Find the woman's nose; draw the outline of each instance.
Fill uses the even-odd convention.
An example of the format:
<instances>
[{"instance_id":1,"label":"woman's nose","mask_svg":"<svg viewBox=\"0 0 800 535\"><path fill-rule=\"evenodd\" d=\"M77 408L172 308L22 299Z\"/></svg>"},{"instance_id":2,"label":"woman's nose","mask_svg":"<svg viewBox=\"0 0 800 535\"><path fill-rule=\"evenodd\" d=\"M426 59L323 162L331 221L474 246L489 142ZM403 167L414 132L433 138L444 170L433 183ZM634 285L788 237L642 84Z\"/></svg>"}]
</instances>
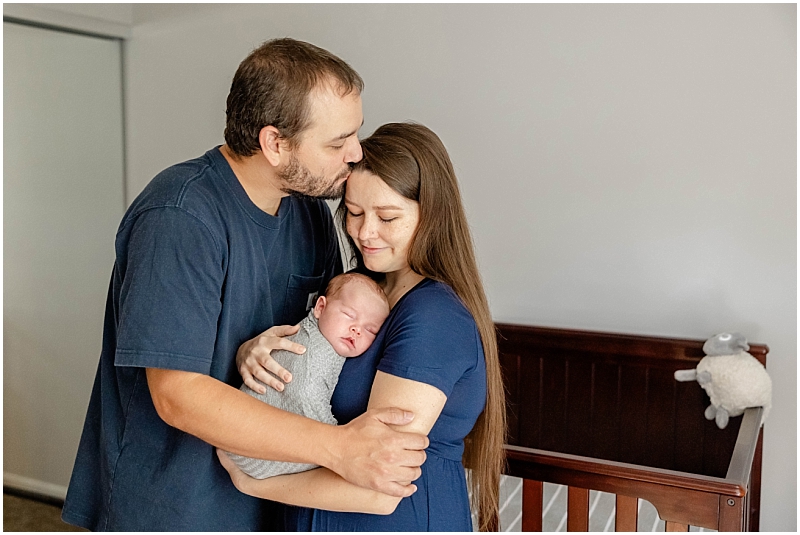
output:
<instances>
[{"instance_id":1,"label":"woman's nose","mask_svg":"<svg viewBox=\"0 0 800 535\"><path fill-rule=\"evenodd\" d=\"M375 225L372 217L369 217L365 215L362 223L359 229L358 235L360 240L366 240L375 235Z\"/></svg>"}]
</instances>

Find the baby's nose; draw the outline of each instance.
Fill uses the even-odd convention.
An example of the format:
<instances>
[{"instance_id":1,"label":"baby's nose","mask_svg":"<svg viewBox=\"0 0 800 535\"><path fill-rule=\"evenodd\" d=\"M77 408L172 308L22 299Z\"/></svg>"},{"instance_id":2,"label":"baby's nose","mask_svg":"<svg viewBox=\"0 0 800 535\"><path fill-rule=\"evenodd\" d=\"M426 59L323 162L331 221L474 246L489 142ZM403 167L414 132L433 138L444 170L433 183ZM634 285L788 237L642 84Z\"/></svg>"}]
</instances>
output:
<instances>
[{"instance_id":1,"label":"baby's nose","mask_svg":"<svg viewBox=\"0 0 800 535\"><path fill-rule=\"evenodd\" d=\"M360 336L361 332L359 328L356 326L352 326L351 328L351 332L353 332L356 336Z\"/></svg>"}]
</instances>

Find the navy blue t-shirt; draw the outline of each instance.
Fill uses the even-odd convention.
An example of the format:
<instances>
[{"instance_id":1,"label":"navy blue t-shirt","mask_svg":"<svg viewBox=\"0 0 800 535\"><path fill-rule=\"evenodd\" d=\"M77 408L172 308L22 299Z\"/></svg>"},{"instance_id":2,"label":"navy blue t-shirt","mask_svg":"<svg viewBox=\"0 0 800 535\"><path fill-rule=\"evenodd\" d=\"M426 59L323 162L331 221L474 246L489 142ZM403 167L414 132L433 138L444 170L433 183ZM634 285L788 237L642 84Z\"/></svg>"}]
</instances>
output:
<instances>
[{"instance_id":1,"label":"navy blue t-shirt","mask_svg":"<svg viewBox=\"0 0 800 535\"><path fill-rule=\"evenodd\" d=\"M396 376L432 385L448 397L440 415L428 435L430 442L420 478L416 480L417 492L401 501L392 515L379 515L334 512L287 506L287 529L302 531L472 531L472 526L464 468L461 462L464 448L463 438L469 433L485 405L487 391L485 361L482 343L473 317L449 286L426 278L401 298L392 310L372 345L362 356L346 360L331 402L334 415L341 425L366 412L372 385L377 370Z\"/></svg>"},{"instance_id":2,"label":"navy blue t-shirt","mask_svg":"<svg viewBox=\"0 0 800 535\"><path fill-rule=\"evenodd\" d=\"M163 422L155 411L146 380L145 367L181 370L206 374L237 388L243 383L234 364L238 346L274 325L298 323L333 276L342 271L337 239L329 209L323 201L283 198L276 217L263 212L251 201L217 147L201 157L169 168L157 175L129 208L117 232L115 263L107 301L102 351L78 452L62 516L65 521L94 530L169 531L239 531L281 529L283 514L277 505L239 493L220 464L212 446Z\"/></svg>"}]
</instances>

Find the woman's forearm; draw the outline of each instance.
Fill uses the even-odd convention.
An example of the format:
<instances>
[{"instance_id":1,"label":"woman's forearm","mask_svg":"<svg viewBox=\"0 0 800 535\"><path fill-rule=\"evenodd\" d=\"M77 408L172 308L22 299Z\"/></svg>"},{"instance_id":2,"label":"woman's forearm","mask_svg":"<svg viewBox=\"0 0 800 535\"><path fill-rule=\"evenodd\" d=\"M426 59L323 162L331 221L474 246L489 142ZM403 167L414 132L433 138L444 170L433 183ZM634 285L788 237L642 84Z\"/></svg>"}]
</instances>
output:
<instances>
[{"instance_id":1,"label":"woman's forearm","mask_svg":"<svg viewBox=\"0 0 800 535\"><path fill-rule=\"evenodd\" d=\"M350 484L332 471L324 468L320 468L300 473L278 476L260 480L246 476L235 478L234 483L241 492L253 496L293 505L340 512L355 512L385 515L391 514L395 510L401 499Z\"/></svg>"}]
</instances>

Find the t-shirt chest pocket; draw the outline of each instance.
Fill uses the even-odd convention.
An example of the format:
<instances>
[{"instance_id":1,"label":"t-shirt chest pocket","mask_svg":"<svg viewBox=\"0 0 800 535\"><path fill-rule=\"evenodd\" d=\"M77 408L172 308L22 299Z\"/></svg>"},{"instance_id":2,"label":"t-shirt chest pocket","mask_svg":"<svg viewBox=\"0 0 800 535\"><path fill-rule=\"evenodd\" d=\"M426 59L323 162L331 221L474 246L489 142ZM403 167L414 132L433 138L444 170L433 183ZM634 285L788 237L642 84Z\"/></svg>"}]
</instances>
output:
<instances>
[{"instance_id":1,"label":"t-shirt chest pocket","mask_svg":"<svg viewBox=\"0 0 800 535\"><path fill-rule=\"evenodd\" d=\"M289 278L286 293L286 298L284 308L284 317L287 318L289 324L294 325L303 319L311 308L315 305L317 299L323 290L322 286L323 280L323 276L304 276L292 274Z\"/></svg>"}]
</instances>

